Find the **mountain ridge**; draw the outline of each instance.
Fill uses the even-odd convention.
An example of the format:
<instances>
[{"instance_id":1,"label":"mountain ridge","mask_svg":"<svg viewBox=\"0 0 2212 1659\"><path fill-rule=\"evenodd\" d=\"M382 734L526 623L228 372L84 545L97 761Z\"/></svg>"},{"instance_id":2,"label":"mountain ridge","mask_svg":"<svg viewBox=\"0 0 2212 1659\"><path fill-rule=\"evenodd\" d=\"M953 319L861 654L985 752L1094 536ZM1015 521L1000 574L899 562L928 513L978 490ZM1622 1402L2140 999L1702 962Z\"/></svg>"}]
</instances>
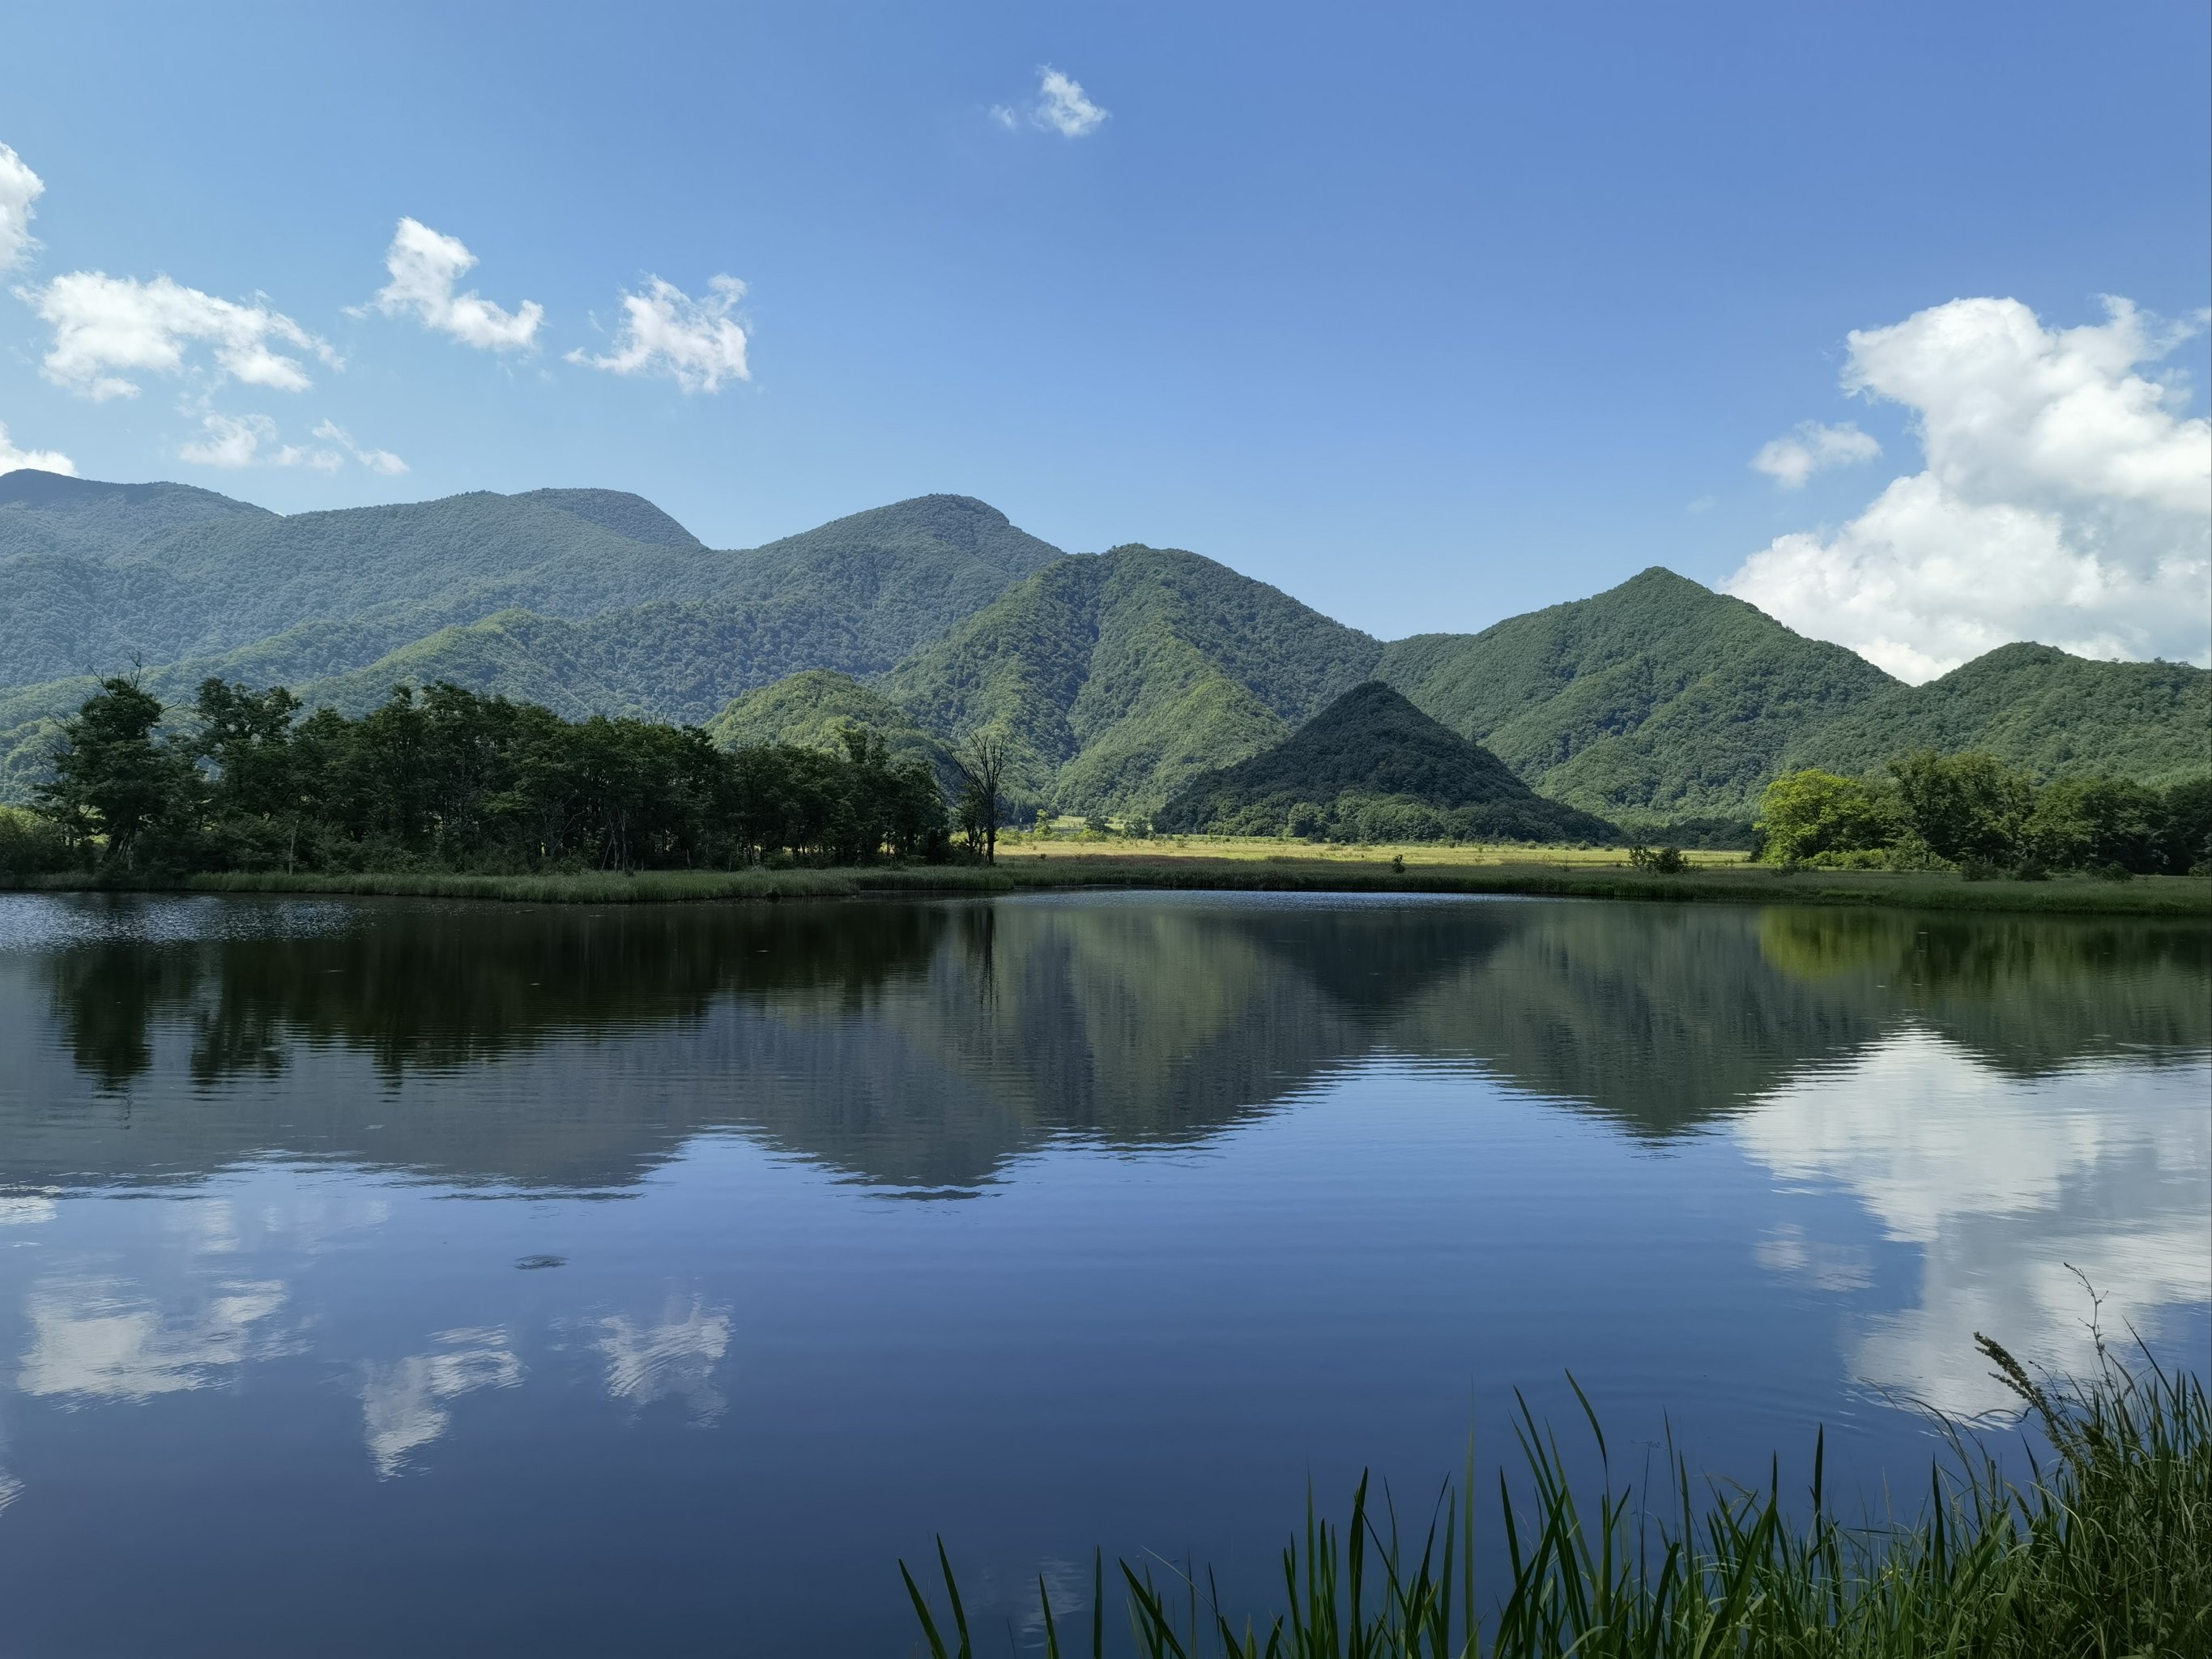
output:
<instances>
[{"instance_id":1,"label":"mountain ridge","mask_svg":"<svg viewBox=\"0 0 2212 1659\"><path fill-rule=\"evenodd\" d=\"M444 679L556 708L708 725L755 691L798 680L744 716L823 732L837 719L883 723L939 755L981 728L1012 733L1028 755L1017 793L1068 810L1150 813L1192 779L1268 750L1362 679L1380 678L1450 730L1492 751L1538 793L1609 818L1749 818L1765 782L1786 766L1875 772L1904 748L1984 748L2044 777L2106 769L2158 784L2212 770L2212 674L2185 664L2095 664L2040 645L2008 645L1922 687L1904 686L1844 647L1801 636L1749 605L1655 566L1601 593L1505 619L1474 634L1425 634L1384 643L1198 553L1130 544L1098 554L1063 554L975 497L936 494L867 509L749 550L714 550L645 498L621 491L554 488L288 516L179 483L116 483L21 470L0 476L0 799L23 799L58 726L107 673L136 672L165 701L185 702L203 677L289 685L309 702L360 714L398 684Z\"/></svg>"}]
</instances>

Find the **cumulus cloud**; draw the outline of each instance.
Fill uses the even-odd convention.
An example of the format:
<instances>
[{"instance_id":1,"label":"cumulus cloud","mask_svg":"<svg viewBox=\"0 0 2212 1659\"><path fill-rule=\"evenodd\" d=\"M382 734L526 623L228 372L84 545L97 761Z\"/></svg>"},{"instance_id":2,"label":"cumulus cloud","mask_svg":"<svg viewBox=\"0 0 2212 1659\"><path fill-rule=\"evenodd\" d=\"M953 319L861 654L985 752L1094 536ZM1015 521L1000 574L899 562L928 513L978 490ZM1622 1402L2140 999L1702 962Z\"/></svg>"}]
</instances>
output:
<instances>
[{"instance_id":1,"label":"cumulus cloud","mask_svg":"<svg viewBox=\"0 0 2212 1659\"><path fill-rule=\"evenodd\" d=\"M10 147L0 143L0 270L21 262L39 246L28 229L35 201L44 191L45 183Z\"/></svg>"},{"instance_id":2,"label":"cumulus cloud","mask_svg":"<svg viewBox=\"0 0 2212 1659\"><path fill-rule=\"evenodd\" d=\"M41 365L46 379L95 400L138 394L140 386L118 371L183 372L191 347L204 343L212 353L215 376L274 390L301 391L312 384L300 360L276 349L280 343L294 347L335 367L341 362L327 344L259 297L243 304L218 298L161 276L150 282L81 270L58 277L43 288L18 291L53 330L53 342Z\"/></svg>"},{"instance_id":3,"label":"cumulus cloud","mask_svg":"<svg viewBox=\"0 0 2212 1659\"><path fill-rule=\"evenodd\" d=\"M706 296L696 301L664 279L651 276L644 290L623 295L624 320L607 355L593 356L580 349L568 353L568 361L626 375L666 374L686 392L718 392L726 380L750 380L746 332L733 314L746 289L743 282L724 274L710 278Z\"/></svg>"},{"instance_id":4,"label":"cumulus cloud","mask_svg":"<svg viewBox=\"0 0 2212 1659\"><path fill-rule=\"evenodd\" d=\"M526 299L513 313L473 292L456 293L457 283L479 261L459 239L439 233L410 216L400 219L384 261L392 281L374 296L369 305L387 317L413 316L427 327L480 349L518 349L532 348L544 313L541 305Z\"/></svg>"},{"instance_id":5,"label":"cumulus cloud","mask_svg":"<svg viewBox=\"0 0 2212 1659\"><path fill-rule=\"evenodd\" d=\"M1851 333L1844 388L1911 410L1926 469L1893 480L1861 514L1834 532L1789 533L1753 556L1723 586L1802 632L1849 646L1906 680L1923 682L2003 643L2029 638L2096 659L2212 658L2212 422L2183 417L2184 391L2139 371L2170 351L2190 331L2156 324L2124 300L2109 299L2102 324L2051 329L2016 299L1954 300L1887 327Z\"/></svg>"},{"instance_id":6,"label":"cumulus cloud","mask_svg":"<svg viewBox=\"0 0 2212 1659\"><path fill-rule=\"evenodd\" d=\"M1753 459L1753 468L1775 479L1784 489L1800 489L1814 472L1834 466L1870 460L1881 453L1880 443L1851 423L1832 427L1808 421L1801 424L1793 434L1768 441Z\"/></svg>"},{"instance_id":7,"label":"cumulus cloud","mask_svg":"<svg viewBox=\"0 0 2212 1659\"><path fill-rule=\"evenodd\" d=\"M1092 100L1078 81L1048 65L1038 68L1039 85L1035 97L1020 106L996 106L990 112L994 119L1010 130L1025 124L1056 132L1070 139L1089 135L1107 120L1110 112Z\"/></svg>"},{"instance_id":8,"label":"cumulus cloud","mask_svg":"<svg viewBox=\"0 0 2212 1659\"><path fill-rule=\"evenodd\" d=\"M5 422L0 422L0 474L23 469L33 469L73 476L77 472L75 465L66 454L52 450L25 450L17 447L10 439ZM0 1200L0 1224L9 1219L8 1206L12 1200Z\"/></svg>"}]
</instances>

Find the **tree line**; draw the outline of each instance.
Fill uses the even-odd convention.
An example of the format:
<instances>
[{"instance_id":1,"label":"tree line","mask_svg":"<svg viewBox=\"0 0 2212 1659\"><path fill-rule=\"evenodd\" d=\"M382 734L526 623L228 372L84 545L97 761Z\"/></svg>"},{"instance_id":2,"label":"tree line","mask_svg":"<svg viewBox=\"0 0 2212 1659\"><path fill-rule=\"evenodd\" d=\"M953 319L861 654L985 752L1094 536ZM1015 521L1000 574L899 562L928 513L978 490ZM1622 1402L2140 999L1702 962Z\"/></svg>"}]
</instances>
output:
<instances>
[{"instance_id":1,"label":"tree line","mask_svg":"<svg viewBox=\"0 0 2212 1659\"><path fill-rule=\"evenodd\" d=\"M1942 755L1920 749L1889 762L1887 777L1862 780L1814 768L1786 774L1766 787L1755 830L1762 860L1776 864L1852 868L1959 869L1971 878L2084 872L2109 876L2212 873L2212 775L2187 780L2160 788L2113 777L2063 778L2043 783L1984 752Z\"/></svg>"},{"instance_id":2,"label":"tree line","mask_svg":"<svg viewBox=\"0 0 2212 1659\"><path fill-rule=\"evenodd\" d=\"M25 872L81 869L126 877L225 870L343 871L426 869L491 872L731 867L793 862L853 865L888 858L927 861L992 855L1001 812L1004 744L972 744L965 787L951 803L926 763L892 760L879 733L849 726L834 750L769 742L721 750L698 728L602 715L572 722L542 707L442 684L396 687L383 704L356 719L324 708L307 714L291 690L205 680L182 720L133 679L109 679L61 729L28 818L0 812L0 866Z\"/></svg>"}]
</instances>

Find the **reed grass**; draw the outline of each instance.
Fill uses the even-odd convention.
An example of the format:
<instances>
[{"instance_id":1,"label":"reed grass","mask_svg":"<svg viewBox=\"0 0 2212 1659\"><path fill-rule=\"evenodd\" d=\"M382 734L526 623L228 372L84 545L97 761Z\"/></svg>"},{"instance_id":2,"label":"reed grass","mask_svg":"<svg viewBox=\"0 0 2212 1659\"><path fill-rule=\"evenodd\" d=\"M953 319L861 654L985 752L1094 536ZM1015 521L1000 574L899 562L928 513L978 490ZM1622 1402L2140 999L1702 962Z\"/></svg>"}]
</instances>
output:
<instances>
[{"instance_id":1,"label":"reed grass","mask_svg":"<svg viewBox=\"0 0 2212 1659\"><path fill-rule=\"evenodd\" d=\"M1651 1495L1615 1481L1597 1417L1577 1389L1605 1473L1594 1498L1577 1493L1558 1441L1522 1401L1516 1432L1529 1483L1519 1500L1499 1478L1505 1580L1486 1609L1477 1603L1471 1454L1464 1483L1446 1487L1418 1540L1402 1532L1387 1499L1378 1515L1364 1476L1341 1528L1314 1514L1282 1553L1282 1607L1262 1629L1225 1615L1211 1576L1119 1564L1129 1650L1150 1659L2196 1659L2212 1651L2212 1425L2202 1379L2160 1369L2145 1350L2131 1367L2099 1345L2097 1371L2079 1382L2033 1373L1993 1340L1977 1344L2041 1429L2050 1449L2024 1485L2008 1480L1981 1443L1953 1425L1917 1516L1844 1521L1824 1489L1825 1437L1815 1438L1808 1513L1784 1495L1778 1468L1763 1492L1693 1480L1686 1460L1669 1445L1665 1486ZM943 1622L903 1562L900 1567L932 1659L974 1659L975 1640L941 1540L938 1564L950 1613ZM1095 1559L1089 1652L1107 1653L1103 1559ZM1060 1659L1063 1643L1046 1600L1045 1652Z\"/></svg>"}]
</instances>

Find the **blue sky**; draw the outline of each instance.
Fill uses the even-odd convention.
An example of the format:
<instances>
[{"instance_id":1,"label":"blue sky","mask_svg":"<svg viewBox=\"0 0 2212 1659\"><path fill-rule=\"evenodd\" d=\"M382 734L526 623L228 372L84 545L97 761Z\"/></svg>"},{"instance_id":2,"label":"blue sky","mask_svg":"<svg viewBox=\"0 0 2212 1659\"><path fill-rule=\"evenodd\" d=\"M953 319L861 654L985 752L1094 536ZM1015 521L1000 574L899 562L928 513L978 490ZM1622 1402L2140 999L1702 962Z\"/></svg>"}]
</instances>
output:
<instances>
[{"instance_id":1,"label":"blue sky","mask_svg":"<svg viewBox=\"0 0 2212 1659\"><path fill-rule=\"evenodd\" d=\"M16 452L58 451L90 477L181 477L287 511L559 483L636 489L717 545L746 545L913 493L968 492L1074 550L1138 539L1203 551L1380 635L1465 627L1608 586L1653 562L1741 592L1809 631L1827 630L1917 678L2000 637L2042 637L2104 655L2201 654L2158 620L2204 579L2191 484L2204 410L2205 332L2212 241L2212 34L2202 4L1353 7L908 3L656 9L376 6L20 9L0 58L0 138L42 185L0 308L0 418ZM90 272L180 287L290 319L307 344L264 335L304 389L227 373L207 337L183 339L174 369L57 370L69 276ZM466 246L483 338L543 310L526 346L477 344L402 301L374 307L402 218ZM2121 556L2139 592L2077 616L2058 564L2013 611L1951 601L2035 563ZM688 373L623 336L623 296L676 290L677 320L742 330ZM2093 457L2051 462L2041 438L2060 380L2120 411ZM1990 340L2009 339L2021 441L2002 455L1970 448ZM1937 581L1920 543L1999 532L1996 511L2050 517L2051 548L2014 540ZM1919 476L1952 494L1902 530L1873 513L1887 486ZM1879 363L1850 338L1937 313ZM1965 451L1923 458L1917 432L1949 422ZM2150 516L2099 543L2112 501ZM1082 89L1051 118L1045 66ZM1962 298L2018 302L2014 311L1937 312Z\"/></svg>"}]
</instances>

